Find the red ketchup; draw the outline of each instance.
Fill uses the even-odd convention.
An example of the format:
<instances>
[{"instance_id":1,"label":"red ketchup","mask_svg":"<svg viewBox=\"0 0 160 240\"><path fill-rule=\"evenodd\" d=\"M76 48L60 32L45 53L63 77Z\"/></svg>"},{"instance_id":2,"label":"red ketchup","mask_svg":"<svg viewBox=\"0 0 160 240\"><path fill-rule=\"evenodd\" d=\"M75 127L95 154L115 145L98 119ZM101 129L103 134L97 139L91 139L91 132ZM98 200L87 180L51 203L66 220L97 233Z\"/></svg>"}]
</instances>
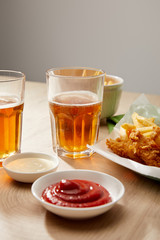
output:
<instances>
[{"instance_id":1,"label":"red ketchup","mask_svg":"<svg viewBox=\"0 0 160 240\"><path fill-rule=\"evenodd\" d=\"M42 199L47 202L60 206L69 207L83 208L84 207L92 207L102 205L108 203L112 201L111 197L108 191L103 187L99 184L90 181L84 180L77 180L79 179L69 180L64 179L59 182L55 184L51 185L44 190L42 194Z\"/></svg>"}]
</instances>

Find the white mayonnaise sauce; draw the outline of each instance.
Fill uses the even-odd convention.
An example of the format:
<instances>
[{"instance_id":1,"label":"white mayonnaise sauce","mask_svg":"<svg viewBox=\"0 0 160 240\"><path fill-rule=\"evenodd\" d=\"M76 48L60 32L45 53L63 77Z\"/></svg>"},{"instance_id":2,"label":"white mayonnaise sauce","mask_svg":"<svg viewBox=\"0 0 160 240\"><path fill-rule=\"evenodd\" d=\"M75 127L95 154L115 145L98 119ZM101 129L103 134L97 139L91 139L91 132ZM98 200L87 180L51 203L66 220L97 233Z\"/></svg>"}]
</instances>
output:
<instances>
[{"instance_id":1,"label":"white mayonnaise sauce","mask_svg":"<svg viewBox=\"0 0 160 240\"><path fill-rule=\"evenodd\" d=\"M21 172L25 172L29 173L38 172L46 171L56 166L56 162L49 160L38 158L21 158L23 159L18 159L8 163L6 166L9 170Z\"/></svg>"}]
</instances>

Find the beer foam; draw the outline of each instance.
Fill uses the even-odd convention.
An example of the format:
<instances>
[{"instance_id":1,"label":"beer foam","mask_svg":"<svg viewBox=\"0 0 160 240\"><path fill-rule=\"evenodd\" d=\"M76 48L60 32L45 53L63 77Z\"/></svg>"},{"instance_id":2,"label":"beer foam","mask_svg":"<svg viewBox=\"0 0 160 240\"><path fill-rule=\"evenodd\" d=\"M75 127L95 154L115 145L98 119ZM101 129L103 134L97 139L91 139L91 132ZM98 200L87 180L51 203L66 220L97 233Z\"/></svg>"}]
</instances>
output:
<instances>
[{"instance_id":1,"label":"beer foam","mask_svg":"<svg viewBox=\"0 0 160 240\"><path fill-rule=\"evenodd\" d=\"M9 108L14 107L18 105L22 104L22 103L17 97L13 96L0 96L0 109Z\"/></svg>"},{"instance_id":2,"label":"beer foam","mask_svg":"<svg viewBox=\"0 0 160 240\"><path fill-rule=\"evenodd\" d=\"M74 105L78 106L83 105L89 105L94 103L94 104L99 102L98 100L98 96L96 94L89 91L67 91L69 92L64 92L56 95L52 100L51 102L53 102L57 104L64 105Z\"/></svg>"}]
</instances>

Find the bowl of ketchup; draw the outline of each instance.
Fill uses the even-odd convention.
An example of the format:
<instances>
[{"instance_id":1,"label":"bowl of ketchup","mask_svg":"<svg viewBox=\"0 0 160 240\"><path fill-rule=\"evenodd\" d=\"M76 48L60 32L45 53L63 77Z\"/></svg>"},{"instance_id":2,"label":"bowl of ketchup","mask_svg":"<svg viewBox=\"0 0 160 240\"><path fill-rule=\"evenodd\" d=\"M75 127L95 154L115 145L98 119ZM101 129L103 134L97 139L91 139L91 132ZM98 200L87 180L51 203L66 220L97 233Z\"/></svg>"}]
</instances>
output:
<instances>
[{"instance_id":1,"label":"bowl of ketchup","mask_svg":"<svg viewBox=\"0 0 160 240\"><path fill-rule=\"evenodd\" d=\"M34 182L31 189L33 196L38 200L41 205L51 212L62 217L74 219L81 219L94 217L104 213L110 209L115 205L117 201L121 199L124 193L124 186L119 180L114 177L107 174L95 171L85 170L72 170L68 171L64 171L51 173L41 177Z\"/></svg>"}]
</instances>

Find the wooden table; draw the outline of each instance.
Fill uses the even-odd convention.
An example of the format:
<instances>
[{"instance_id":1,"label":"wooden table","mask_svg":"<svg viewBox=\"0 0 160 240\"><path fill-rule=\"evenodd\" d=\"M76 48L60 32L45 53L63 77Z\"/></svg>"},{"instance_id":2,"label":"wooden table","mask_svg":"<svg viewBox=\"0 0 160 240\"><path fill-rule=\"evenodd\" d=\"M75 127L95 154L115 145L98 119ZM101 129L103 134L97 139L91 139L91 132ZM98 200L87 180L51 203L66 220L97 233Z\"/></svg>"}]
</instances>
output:
<instances>
[{"instance_id":1,"label":"wooden table","mask_svg":"<svg viewBox=\"0 0 160 240\"><path fill-rule=\"evenodd\" d=\"M104 214L93 219L78 221L64 219L53 214L45 210L36 200L31 193L31 184L18 183L9 178L1 167L0 174L0 240L6 240L10 239L21 240L25 239L34 240L48 240L52 239L57 240L73 239L80 240L102 240L107 239L112 240L117 240L121 239L126 240L156 240L160 239L160 182L149 179L144 177L116 164L105 158L95 153L91 158L73 160L65 158L60 163L58 170L68 170L73 168L78 169L87 169L100 171L111 175L119 179L125 185L125 195L111 210ZM46 85L44 83L26 82L26 88L25 105L23 126L22 151L37 151L52 154L52 146L49 114L48 109ZM125 113L128 109L130 105L137 97L139 93L131 93L123 92L118 112L116 113ZM106 138L108 133L105 122L101 123L99 140ZM147 95L151 103L160 106L160 96Z\"/></svg>"}]
</instances>

